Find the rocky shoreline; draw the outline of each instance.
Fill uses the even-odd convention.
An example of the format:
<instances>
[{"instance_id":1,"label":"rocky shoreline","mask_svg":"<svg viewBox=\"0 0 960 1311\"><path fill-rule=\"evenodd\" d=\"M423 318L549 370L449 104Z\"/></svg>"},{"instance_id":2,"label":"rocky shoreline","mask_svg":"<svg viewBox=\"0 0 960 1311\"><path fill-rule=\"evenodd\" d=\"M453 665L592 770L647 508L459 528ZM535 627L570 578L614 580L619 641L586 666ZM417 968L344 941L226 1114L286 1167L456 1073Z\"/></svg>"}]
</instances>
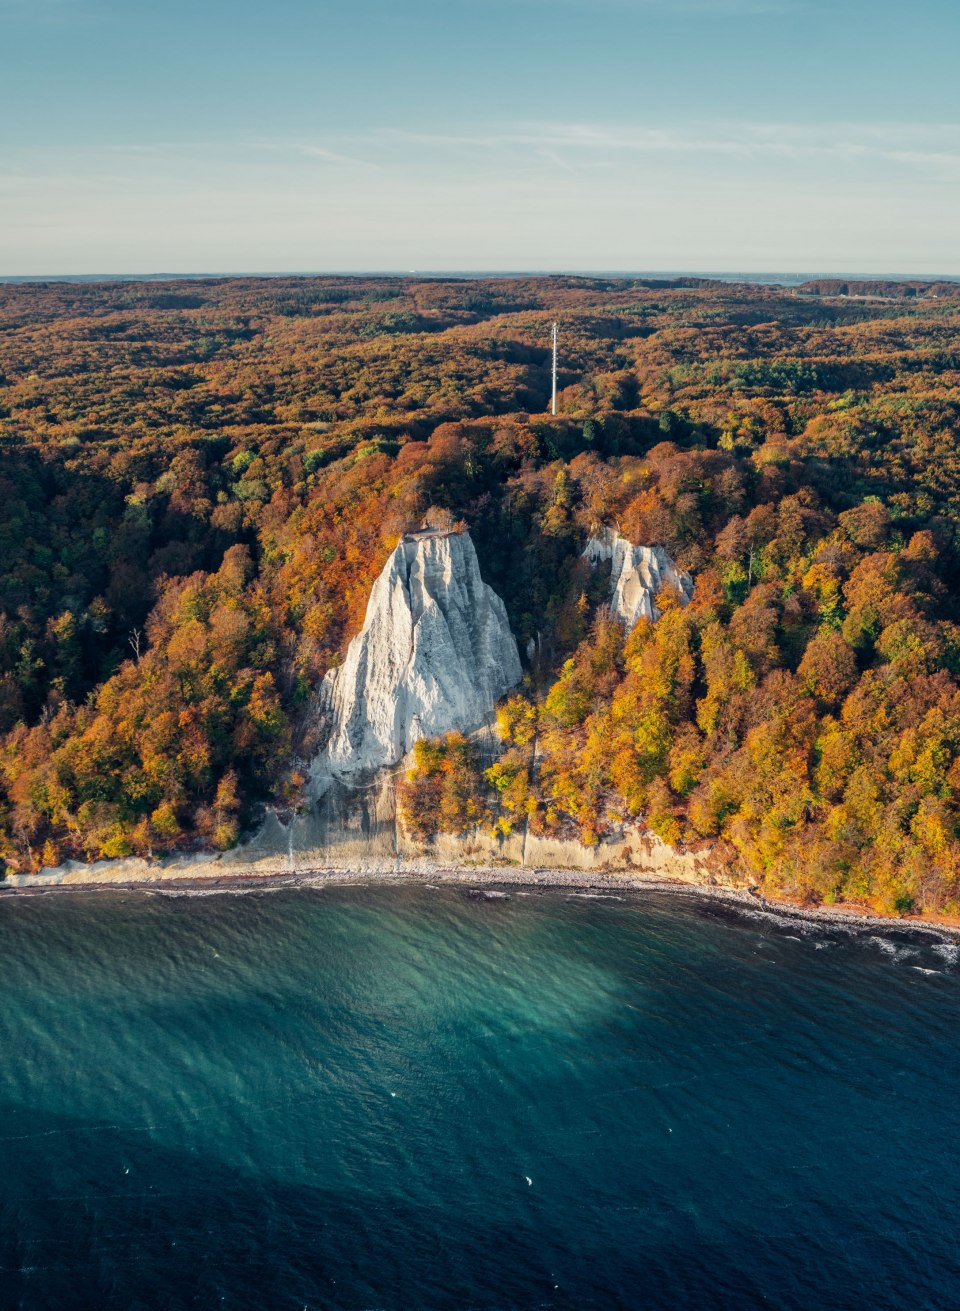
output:
<instances>
[{"instance_id":1,"label":"rocky shoreline","mask_svg":"<svg viewBox=\"0 0 960 1311\"><path fill-rule=\"evenodd\" d=\"M226 874L220 877L171 876L103 881L96 880L25 886L0 886L0 900L23 897L134 891L169 897L236 895L261 891L336 886L391 885L456 886L490 900L507 898L509 891L558 890L605 895L652 893L680 896L713 903L736 912L788 925L835 929L851 933L902 932L930 937L960 945L960 923L905 917L882 916L855 905L805 907L794 903L769 900L757 891L636 872L590 872L579 870L522 868L507 866L462 867L418 865L359 869L327 868L270 873Z\"/></svg>"}]
</instances>

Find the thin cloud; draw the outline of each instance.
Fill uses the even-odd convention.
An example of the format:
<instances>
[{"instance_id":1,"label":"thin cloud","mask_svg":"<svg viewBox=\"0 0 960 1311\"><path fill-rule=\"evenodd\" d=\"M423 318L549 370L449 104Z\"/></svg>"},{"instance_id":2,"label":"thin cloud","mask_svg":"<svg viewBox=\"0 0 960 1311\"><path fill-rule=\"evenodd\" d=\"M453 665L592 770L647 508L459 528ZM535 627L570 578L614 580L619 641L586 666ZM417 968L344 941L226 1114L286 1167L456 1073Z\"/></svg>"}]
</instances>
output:
<instances>
[{"instance_id":1,"label":"thin cloud","mask_svg":"<svg viewBox=\"0 0 960 1311\"><path fill-rule=\"evenodd\" d=\"M468 153L531 152L573 166L561 151L573 156L633 154L704 155L762 159L807 160L870 159L935 170L960 170L960 124L915 125L911 124L841 124L807 127L801 125L740 123L691 125L682 128L653 126L636 127L561 123L523 124L492 130L436 133L387 128L358 137L370 147L405 147L427 151Z\"/></svg>"},{"instance_id":2,"label":"thin cloud","mask_svg":"<svg viewBox=\"0 0 960 1311\"><path fill-rule=\"evenodd\" d=\"M306 157L320 162L351 167L364 168L380 168L377 163L319 145L308 143L297 143L293 148ZM285 150L290 147L284 143L262 143L266 149Z\"/></svg>"},{"instance_id":3,"label":"thin cloud","mask_svg":"<svg viewBox=\"0 0 960 1311\"><path fill-rule=\"evenodd\" d=\"M96 147L11 150L0 183L0 272L98 272L127 269L442 267L874 268L942 272L955 261L954 215L960 205L960 126L951 123L806 125L751 122L663 124L518 122L423 134L390 127L355 133L335 132Z\"/></svg>"},{"instance_id":4,"label":"thin cloud","mask_svg":"<svg viewBox=\"0 0 960 1311\"><path fill-rule=\"evenodd\" d=\"M330 168L377 172L446 166L458 160L495 169L534 159L567 172L641 156L663 156L675 160L698 156L757 162L814 163L875 162L945 174L960 173L960 124L861 124L852 122L818 125L735 122L709 124L693 122L680 126L541 122L521 122L482 128L469 126L444 132L415 131L387 126L355 133L330 133L311 138L266 137L198 140L190 142L121 143L82 150L29 152L33 167L45 156L48 166L82 157L143 162L144 167L158 161L185 167L234 166L238 160L274 162L277 167L298 159Z\"/></svg>"}]
</instances>

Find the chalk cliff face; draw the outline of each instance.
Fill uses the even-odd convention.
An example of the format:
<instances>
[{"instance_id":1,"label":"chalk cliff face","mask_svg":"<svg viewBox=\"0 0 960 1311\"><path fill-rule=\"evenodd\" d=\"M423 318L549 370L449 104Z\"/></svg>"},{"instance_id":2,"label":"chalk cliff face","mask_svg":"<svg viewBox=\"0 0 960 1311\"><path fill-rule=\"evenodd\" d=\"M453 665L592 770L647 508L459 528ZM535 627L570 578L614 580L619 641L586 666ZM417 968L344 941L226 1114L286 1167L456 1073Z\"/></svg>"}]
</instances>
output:
<instances>
[{"instance_id":1,"label":"chalk cliff face","mask_svg":"<svg viewBox=\"0 0 960 1311\"><path fill-rule=\"evenodd\" d=\"M322 696L331 720L330 737L312 769L313 792L321 794L330 778L397 763L419 738L438 736L454 730L470 732L487 722L497 700L521 679L521 669L516 643L510 630L503 601L481 578L475 549L468 534L425 531L402 538L372 589L362 630L350 644L343 665L326 675Z\"/></svg>"},{"instance_id":2,"label":"chalk cliff face","mask_svg":"<svg viewBox=\"0 0 960 1311\"><path fill-rule=\"evenodd\" d=\"M658 593L666 587L677 591L682 605L688 604L693 594L693 582L689 574L679 570L667 552L659 547L636 546L608 527L598 536L590 538L583 555L591 563L610 562L612 566L612 581L611 614L622 622L629 632L642 617L655 622L661 615L654 601Z\"/></svg>"}]
</instances>

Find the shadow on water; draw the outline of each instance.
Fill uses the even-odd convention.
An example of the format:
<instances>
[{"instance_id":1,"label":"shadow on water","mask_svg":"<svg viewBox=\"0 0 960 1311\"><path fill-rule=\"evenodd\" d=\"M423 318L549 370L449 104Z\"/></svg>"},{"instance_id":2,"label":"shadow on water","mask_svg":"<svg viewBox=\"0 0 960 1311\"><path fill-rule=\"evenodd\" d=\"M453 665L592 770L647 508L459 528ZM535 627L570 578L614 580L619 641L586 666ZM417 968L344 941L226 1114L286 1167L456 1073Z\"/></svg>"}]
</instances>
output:
<instances>
[{"instance_id":1,"label":"shadow on water","mask_svg":"<svg viewBox=\"0 0 960 1311\"><path fill-rule=\"evenodd\" d=\"M462 1211L419 1207L393 1197L378 1199L251 1176L199 1155L171 1151L115 1128L8 1110L1 1118L16 1133L3 1144L9 1157L0 1240L0 1307L41 1311L93 1307L144 1311L184 1307L278 1308L583 1306L658 1305L678 1280L650 1267L642 1252L583 1251L574 1262L574 1288L556 1288L535 1207L526 1225L502 1225L495 1216L478 1216L465 1186ZM96 1178L87 1177L87 1191L77 1191L78 1173L66 1192L57 1166L96 1141Z\"/></svg>"},{"instance_id":2,"label":"shadow on water","mask_svg":"<svg viewBox=\"0 0 960 1311\"><path fill-rule=\"evenodd\" d=\"M525 1216L505 1222L477 1206L468 1178L448 1205L419 1206L396 1196L373 1197L250 1175L202 1155L162 1148L127 1130L10 1108L3 1111L5 1174L0 1231L0 1307L28 1311L65 1311L69 1308L120 1308L131 1311L220 1306L245 1311L279 1308L438 1308L680 1308L886 1308L954 1305L960 1272L956 1261L916 1270L909 1290L894 1286L882 1255L870 1274L870 1240L838 1205L836 1216L825 1215L824 1245L797 1247L788 1224L772 1223L769 1233L731 1230L721 1243L700 1234L696 1203L665 1234L643 1207L625 1196L606 1226L591 1223L578 1230L578 1199L557 1197L545 1204L531 1188ZM894 1265L908 1255L895 1239L886 1254ZM704 1196L699 1203L708 1209L720 1199Z\"/></svg>"}]
</instances>

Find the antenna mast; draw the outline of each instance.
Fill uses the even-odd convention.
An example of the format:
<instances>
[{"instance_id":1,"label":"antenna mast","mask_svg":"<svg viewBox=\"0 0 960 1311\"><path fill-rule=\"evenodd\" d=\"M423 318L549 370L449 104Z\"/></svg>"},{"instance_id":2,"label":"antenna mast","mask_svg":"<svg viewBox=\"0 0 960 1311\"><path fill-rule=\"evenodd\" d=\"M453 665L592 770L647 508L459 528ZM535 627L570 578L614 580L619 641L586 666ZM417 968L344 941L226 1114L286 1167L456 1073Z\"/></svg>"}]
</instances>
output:
<instances>
[{"instance_id":1,"label":"antenna mast","mask_svg":"<svg viewBox=\"0 0 960 1311\"><path fill-rule=\"evenodd\" d=\"M558 357L558 325L555 321L552 325L552 402L551 411L554 416L557 414L557 379Z\"/></svg>"}]
</instances>

